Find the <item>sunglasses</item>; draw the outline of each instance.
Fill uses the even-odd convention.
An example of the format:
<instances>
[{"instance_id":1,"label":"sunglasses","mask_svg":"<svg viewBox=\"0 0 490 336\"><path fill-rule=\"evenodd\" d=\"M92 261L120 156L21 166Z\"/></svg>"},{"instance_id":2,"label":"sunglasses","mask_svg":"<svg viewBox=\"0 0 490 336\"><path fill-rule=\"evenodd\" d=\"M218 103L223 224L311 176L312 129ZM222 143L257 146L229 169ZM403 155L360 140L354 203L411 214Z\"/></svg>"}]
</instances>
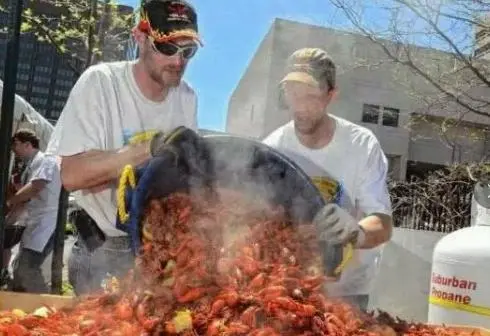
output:
<instances>
[{"instance_id":1,"label":"sunglasses","mask_svg":"<svg viewBox=\"0 0 490 336\"><path fill-rule=\"evenodd\" d=\"M196 53L198 49L198 45L195 43L193 43L182 46L169 42L165 42L159 43L154 42L153 39L149 38L151 44L154 51L158 52L166 56L173 56L179 53L185 59L189 59L193 57Z\"/></svg>"}]
</instances>

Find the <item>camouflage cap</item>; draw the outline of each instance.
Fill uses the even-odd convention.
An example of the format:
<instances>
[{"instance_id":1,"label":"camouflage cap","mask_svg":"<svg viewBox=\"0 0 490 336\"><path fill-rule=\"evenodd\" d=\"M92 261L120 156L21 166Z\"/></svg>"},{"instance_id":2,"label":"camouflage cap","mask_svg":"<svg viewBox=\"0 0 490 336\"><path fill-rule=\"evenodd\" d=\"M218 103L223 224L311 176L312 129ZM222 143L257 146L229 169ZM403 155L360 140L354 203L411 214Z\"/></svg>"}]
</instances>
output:
<instances>
[{"instance_id":1,"label":"camouflage cap","mask_svg":"<svg viewBox=\"0 0 490 336\"><path fill-rule=\"evenodd\" d=\"M336 87L336 67L330 55L325 51L319 48L303 48L296 51L288 58L287 73L281 82L282 83L289 81L295 81L330 90Z\"/></svg>"}]
</instances>

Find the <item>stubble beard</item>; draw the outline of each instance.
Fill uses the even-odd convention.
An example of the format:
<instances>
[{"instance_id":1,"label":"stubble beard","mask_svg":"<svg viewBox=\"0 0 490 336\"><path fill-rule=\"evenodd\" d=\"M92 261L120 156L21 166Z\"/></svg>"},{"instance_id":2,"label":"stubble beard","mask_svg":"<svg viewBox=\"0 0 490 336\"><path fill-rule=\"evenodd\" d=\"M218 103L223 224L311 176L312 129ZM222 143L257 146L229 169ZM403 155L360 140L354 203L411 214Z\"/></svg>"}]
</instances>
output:
<instances>
[{"instance_id":1,"label":"stubble beard","mask_svg":"<svg viewBox=\"0 0 490 336\"><path fill-rule=\"evenodd\" d=\"M179 70L174 67L170 66L162 69L156 69L153 65L151 55L145 53L144 58L145 67L147 72L149 76L155 84L159 85L162 89L166 88L177 87L180 85L185 69L185 65ZM180 73L175 74L177 69Z\"/></svg>"},{"instance_id":2,"label":"stubble beard","mask_svg":"<svg viewBox=\"0 0 490 336\"><path fill-rule=\"evenodd\" d=\"M308 124L307 125L303 125L301 121L294 120L296 121L294 123L296 131L300 134L305 135L310 135L315 134L315 133L321 126L324 120L325 116L322 116L322 117L316 120L308 122Z\"/></svg>"},{"instance_id":3,"label":"stubble beard","mask_svg":"<svg viewBox=\"0 0 490 336\"><path fill-rule=\"evenodd\" d=\"M184 71L182 68L177 75L175 69L165 69L160 71L153 69L150 72L150 78L158 84L163 87L178 87L181 83Z\"/></svg>"}]
</instances>

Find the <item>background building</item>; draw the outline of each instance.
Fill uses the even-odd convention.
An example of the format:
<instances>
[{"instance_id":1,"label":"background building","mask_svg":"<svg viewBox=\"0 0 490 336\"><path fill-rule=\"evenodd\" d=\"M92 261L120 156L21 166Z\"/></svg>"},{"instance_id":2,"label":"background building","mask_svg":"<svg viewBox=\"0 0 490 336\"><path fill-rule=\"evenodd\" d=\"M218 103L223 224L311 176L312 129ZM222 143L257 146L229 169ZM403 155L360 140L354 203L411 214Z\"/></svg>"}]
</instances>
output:
<instances>
[{"instance_id":1,"label":"background building","mask_svg":"<svg viewBox=\"0 0 490 336\"><path fill-rule=\"evenodd\" d=\"M475 47L474 56L480 58L486 59L486 60L490 61L490 15L488 12L484 21L486 27L480 27L482 26L475 27Z\"/></svg>"},{"instance_id":2,"label":"background building","mask_svg":"<svg viewBox=\"0 0 490 336\"><path fill-rule=\"evenodd\" d=\"M363 36L327 28L293 22L288 20L276 19L259 47L229 100L226 131L238 135L262 138L291 119L289 113L281 107L277 84L282 77L287 58L294 50L304 47L322 47L329 52L337 64L339 94L330 108L331 113L367 127L376 134L390 162L390 168L394 178L405 179L407 170L411 173L437 168L455 161L479 161L490 154L490 145L488 127L490 119L469 113L461 114L457 107L433 100L429 106L426 98L438 94L433 87L406 67L391 62L381 48ZM412 56L433 63L438 72L459 76L452 72L455 67L454 56L434 49L413 47ZM459 122L442 135L441 130L452 114L460 116ZM488 87L478 94L490 96ZM467 134L475 135L468 139Z\"/></svg>"},{"instance_id":3,"label":"background building","mask_svg":"<svg viewBox=\"0 0 490 336\"><path fill-rule=\"evenodd\" d=\"M32 33L21 34L17 80L16 93L21 96L33 106L37 111L54 124L58 118L62 110L70 91L84 67L84 62L81 58L71 57L69 52L64 55L60 55L52 44L44 42L39 42ZM61 10L42 1L28 2L37 11L49 16L56 16L61 14ZM5 64L6 52L6 35L0 33L0 79L4 80L4 69L9 64ZM117 54L111 53L110 59L103 59L107 61L126 58L126 47ZM0 11L0 27L6 27L8 23L8 14ZM133 11L132 7L126 6L118 6L122 13L127 14ZM118 50L117 46L106 44L103 49Z\"/></svg>"}]
</instances>

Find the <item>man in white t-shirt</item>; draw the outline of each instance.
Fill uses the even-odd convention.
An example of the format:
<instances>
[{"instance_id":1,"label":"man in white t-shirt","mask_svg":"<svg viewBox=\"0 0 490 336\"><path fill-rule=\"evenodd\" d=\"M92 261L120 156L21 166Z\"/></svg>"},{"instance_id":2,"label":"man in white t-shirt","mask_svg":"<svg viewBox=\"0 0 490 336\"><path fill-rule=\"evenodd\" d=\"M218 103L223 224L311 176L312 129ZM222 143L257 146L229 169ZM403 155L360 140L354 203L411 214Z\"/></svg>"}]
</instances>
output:
<instances>
[{"instance_id":1,"label":"man in white t-shirt","mask_svg":"<svg viewBox=\"0 0 490 336\"><path fill-rule=\"evenodd\" d=\"M39 138L30 130L19 130L12 136L12 149L16 156L20 158L27 164L22 174L21 179L22 186L14 196L8 199L7 204L9 208L9 217L19 215L25 211L25 215L21 220L25 225L25 229L22 235L18 254L13 263L13 279L12 286L14 291L25 291L33 293L49 293L49 289L43 275L42 266L45 260L53 249L53 239L57 218L58 203L61 186L60 175L55 157L47 155L39 150ZM8 217L8 221L13 220Z\"/></svg>"},{"instance_id":2,"label":"man in white t-shirt","mask_svg":"<svg viewBox=\"0 0 490 336\"><path fill-rule=\"evenodd\" d=\"M133 262L127 234L116 228L116 194L117 180L123 167L128 164L138 166L145 163L154 154L150 149L150 143L157 148L162 137L155 137L156 131L165 133L179 126L184 126L195 130L197 126L197 100L195 92L182 78L188 62L195 54L201 42L198 35L197 16L193 7L183 0L148 0L142 5L140 22L132 31L139 48L139 60L105 63L92 66L83 73L73 88L48 145L48 151L61 157L61 175L64 187L74 193L75 201L82 210L75 218L80 233L69 261L69 279L78 295L99 288L107 274L119 276L124 274Z\"/></svg>"},{"instance_id":3,"label":"man in white t-shirt","mask_svg":"<svg viewBox=\"0 0 490 336\"><path fill-rule=\"evenodd\" d=\"M381 254L382 244L390 240L392 232L391 204L386 182L387 172L387 160L377 139L371 131L363 127L327 113L327 107L336 94L336 68L330 56L323 50L315 48L304 48L293 53L288 60L287 74L281 82L281 102L292 112L293 120L273 132L264 139L264 143L283 152L296 162L313 180L326 199L331 203L317 215L316 220L323 232L322 239L335 243L352 243L356 248L354 260L344 271L338 282L327 285L327 293L332 296L341 296L363 309L367 307L369 296Z\"/></svg>"}]
</instances>

